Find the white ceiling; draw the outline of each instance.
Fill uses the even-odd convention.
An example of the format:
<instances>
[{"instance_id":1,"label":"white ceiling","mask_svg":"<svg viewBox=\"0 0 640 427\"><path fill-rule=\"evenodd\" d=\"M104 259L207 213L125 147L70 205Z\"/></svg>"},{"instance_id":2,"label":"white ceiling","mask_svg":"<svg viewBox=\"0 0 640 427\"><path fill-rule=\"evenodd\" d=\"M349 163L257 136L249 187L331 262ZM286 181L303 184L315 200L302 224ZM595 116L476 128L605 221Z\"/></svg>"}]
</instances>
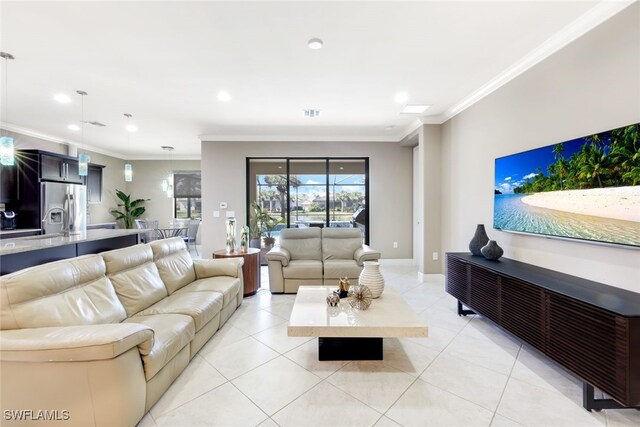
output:
<instances>
[{"instance_id":1,"label":"white ceiling","mask_svg":"<svg viewBox=\"0 0 640 427\"><path fill-rule=\"evenodd\" d=\"M175 145L174 158L200 158L200 136L208 140L365 140L398 141L417 126L416 115L399 115L402 106L394 102L396 92L406 91L410 102L431 104L422 121L440 123L623 7L591 1L555 1L295 2L150 2L1 2L1 49L17 57L8 64L8 115L2 114L8 128L49 136L53 140L81 142L79 133L67 130L67 126L80 120L79 88L89 93L85 100L85 119L103 122L108 127L85 126L83 145L127 159L163 157L161 145ZM126 139L124 113L131 113L139 130ZM323 110L320 118L304 119L302 109L311 107ZM52 99L54 93L68 93L74 101L63 106ZM314 36L325 41L322 50L310 50L306 44ZM215 99L219 90L227 90L233 99L226 104Z\"/></svg>"}]
</instances>

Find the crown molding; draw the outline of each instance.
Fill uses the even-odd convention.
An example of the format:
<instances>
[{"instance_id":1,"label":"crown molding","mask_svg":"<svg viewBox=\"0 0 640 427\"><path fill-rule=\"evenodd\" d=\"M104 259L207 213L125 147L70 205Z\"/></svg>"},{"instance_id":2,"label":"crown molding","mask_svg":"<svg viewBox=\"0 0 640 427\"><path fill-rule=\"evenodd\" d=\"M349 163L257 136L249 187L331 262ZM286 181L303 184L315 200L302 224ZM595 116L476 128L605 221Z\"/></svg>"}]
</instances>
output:
<instances>
[{"instance_id":1,"label":"crown molding","mask_svg":"<svg viewBox=\"0 0 640 427\"><path fill-rule=\"evenodd\" d=\"M97 153L117 158L123 160L127 160L127 156L108 150L88 144L61 138L47 134L42 133L31 129L13 125L5 122L0 122L0 127L9 131L18 133L23 135L40 139L64 145L71 145L83 150L88 150Z\"/></svg>"},{"instance_id":2,"label":"crown molding","mask_svg":"<svg viewBox=\"0 0 640 427\"><path fill-rule=\"evenodd\" d=\"M590 9L581 16L505 70L465 98L444 112L441 124L463 111L545 59L626 8L638 0L603 0Z\"/></svg>"},{"instance_id":3,"label":"crown molding","mask_svg":"<svg viewBox=\"0 0 640 427\"><path fill-rule=\"evenodd\" d=\"M302 135L268 135L264 136L250 135L225 135L206 134L197 136L201 142L397 142L401 139L397 137L385 136L324 136Z\"/></svg>"}]
</instances>

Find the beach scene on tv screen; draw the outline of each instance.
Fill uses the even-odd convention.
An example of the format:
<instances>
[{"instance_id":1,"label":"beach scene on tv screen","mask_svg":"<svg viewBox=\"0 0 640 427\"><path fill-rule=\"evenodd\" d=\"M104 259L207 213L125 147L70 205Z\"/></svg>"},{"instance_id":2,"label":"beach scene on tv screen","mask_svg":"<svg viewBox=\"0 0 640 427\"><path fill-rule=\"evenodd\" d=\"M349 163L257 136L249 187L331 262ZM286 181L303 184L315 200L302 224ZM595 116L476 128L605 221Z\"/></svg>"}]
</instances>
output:
<instances>
[{"instance_id":1,"label":"beach scene on tv screen","mask_svg":"<svg viewBox=\"0 0 640 427\"><path fill-rule=\"evenodd\" d=\"M640 124L634 124L608 131L496 159L495 164L494 218L494 228L499 229L640 247Z\"/></svg>"}]
</instances>

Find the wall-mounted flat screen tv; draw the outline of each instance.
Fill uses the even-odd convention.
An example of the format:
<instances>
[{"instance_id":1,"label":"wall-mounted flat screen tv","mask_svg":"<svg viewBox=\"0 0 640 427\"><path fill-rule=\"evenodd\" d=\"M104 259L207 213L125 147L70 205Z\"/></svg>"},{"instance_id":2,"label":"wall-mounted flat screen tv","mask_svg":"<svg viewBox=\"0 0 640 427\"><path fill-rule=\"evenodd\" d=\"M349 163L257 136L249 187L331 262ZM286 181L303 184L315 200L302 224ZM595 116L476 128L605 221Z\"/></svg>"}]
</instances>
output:
<instances>
[{"instance_id":1,"label":"wall-mounted flat screen tv","mask_svg":"<svg viewBox=\"0 0 640 427\"><path fill-rule=\"evenodd\" d=\"M640 122L631 125L495 159L494 229L620 245L640 248Z\"/></svg>"}]
</instances>

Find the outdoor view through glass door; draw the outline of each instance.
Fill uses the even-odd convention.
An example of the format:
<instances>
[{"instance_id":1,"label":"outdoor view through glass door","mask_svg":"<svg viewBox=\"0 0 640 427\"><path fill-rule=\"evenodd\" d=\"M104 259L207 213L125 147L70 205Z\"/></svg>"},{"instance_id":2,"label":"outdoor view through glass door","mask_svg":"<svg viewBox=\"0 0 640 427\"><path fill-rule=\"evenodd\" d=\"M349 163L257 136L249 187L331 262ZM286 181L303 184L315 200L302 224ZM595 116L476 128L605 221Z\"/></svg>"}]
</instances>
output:
<instances>
[{"instance_id":1,"label":"outdoor view through glass door","mask_svg":"<svg viewBox=\"0 0 640 427\"><path fill-rule=\"evenodd\" d=\"M247 158L247 165L247 221L250 225L253 246L257 246L260 238L261 247L265 247L264 237L267 237L267 244L273 240L277 243L280 230L284 228L327 227L357 227L362 231L364 240L367 244L369 240L367 205L369 196L368 179L368 158Z\"/></svg>"}]
</instances>

